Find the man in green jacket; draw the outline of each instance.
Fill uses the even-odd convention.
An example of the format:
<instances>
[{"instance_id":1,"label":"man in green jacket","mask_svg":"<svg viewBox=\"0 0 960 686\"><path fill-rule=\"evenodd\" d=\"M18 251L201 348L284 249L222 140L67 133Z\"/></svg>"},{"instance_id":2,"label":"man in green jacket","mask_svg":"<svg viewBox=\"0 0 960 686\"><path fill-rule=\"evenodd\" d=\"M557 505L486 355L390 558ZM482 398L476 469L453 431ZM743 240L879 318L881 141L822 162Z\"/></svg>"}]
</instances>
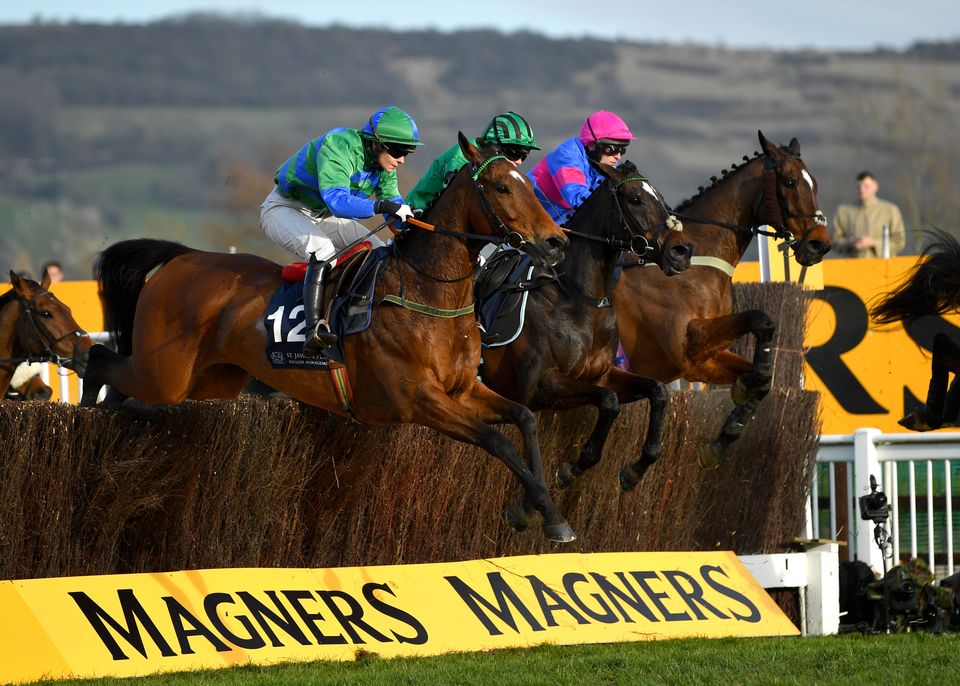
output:
<instances>
[{"instance_id":1,"label":"man in green jacket","mask_svg":"<svg viewBox=\"0 0 960 686\"><path fill-rule=\"evenodd\" d=\"M883 257L884 227L886 227L889 252L890 257L897 256L905 247L905 230L901 211L895 204L877 197L879 185L873 174L868 171L863 171L857 177L860 202L856 204L843 204L838 207L834 221L834 247L842 254L852 257Z\"/></svg>"},{"instance_id":2,"label":"man in green jacket","mask_svg":"<svg viewBox=\"0 0 960 686\"><path fill-rule=\"evenodd\" d=\"M538 150L532 129L525 119L511 110L493 118L480 136L475 139L476 145L489 154L501 154L508 158L515 166L519 166L526 158L531 150ZM416 210L426 210L457 173L467 162L458 144L454 144L433 161L424 175L407 195L406 203Z\"/></svg>"}]
</instances>

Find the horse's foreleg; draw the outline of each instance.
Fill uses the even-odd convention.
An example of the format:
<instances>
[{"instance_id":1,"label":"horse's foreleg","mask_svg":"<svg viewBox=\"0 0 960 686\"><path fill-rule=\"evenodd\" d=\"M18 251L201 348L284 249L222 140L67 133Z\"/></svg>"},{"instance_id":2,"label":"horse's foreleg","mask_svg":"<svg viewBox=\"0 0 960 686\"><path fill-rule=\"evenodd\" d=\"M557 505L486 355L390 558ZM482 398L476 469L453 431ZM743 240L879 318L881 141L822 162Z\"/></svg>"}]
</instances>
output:
<instances>
[{"instance_id":1,"label":"horse's foreleg","mask_svg":"<svg viewBox=\"0 0 960 686\"><path fill-rule=\"evenodd\" d=\"M598 415L593 430L581 449L577 460L573 462L563 460L556 470L557 482L561 489L567 489L585 471L599 462L610 429L620 412L620 404L616 391L570 377L555 369L551 369L541 377L537 387L536 396L537 406L544 406L558 410L562 410L591 405L597 407Z\"/></svg>"},{"instance_id":2,"label":"horse's foreleg","mask_svg":"<svg viewBox=\"0 0 960 686\"><path fill-rule=\"evenodd\" d=\"M517 528L524 528L531 508L540 512L544 519L544 530L550 541L569 542L576 539L572 529L553 503L542 474L535 418L527 408L497 395L480 383L475 383L469 392L458 399L451 398L441 388L434 386L421 388L415 401L420 414L413 420L460 441L477 445L502 461L520 481L525 491L524 501L519 507L513 506L507 509L507 520ZM519 426L534 462L533 469L527 467L508 438L485 422L512 421Z\"/></svg>"},{"instance_id":3,"label":"horse's foreleg","mask_svg":"<svg viewBox=\"0 0 960 686\"><path fill-rule=\"evenodd\" d=\"M649 402L649 417L646 437L639 457L635 462L628 464L621 469L619 477L621 488L625 491L632 491L646 472L658 459L661 453L663 432L668 396L666 388L661 382L625 372L616 368L610 368L601 382L603 386L613 389L621 402L627 403L646 398Z\"/></svg>"},{"instance_id":4,"label":"horse's foreleg","mask_svg":"<svg viewBox=\"0 0 960 686\"><path fill-rule=\"evenodd\" d=\"M725 353L739 361L743 359L726 350L737 338L751 332L756 339L753 359L748 370L744 371L742 365L731 389L731 395L735 403L741 405L756 397L762 398L769 390L773 375L774 360L772 344L776 326L774 321L766 314L756 309L708 320L694 320L689 323L687 333L688 355L695 363L702 363Z\"/></svg>"}]
</instances>

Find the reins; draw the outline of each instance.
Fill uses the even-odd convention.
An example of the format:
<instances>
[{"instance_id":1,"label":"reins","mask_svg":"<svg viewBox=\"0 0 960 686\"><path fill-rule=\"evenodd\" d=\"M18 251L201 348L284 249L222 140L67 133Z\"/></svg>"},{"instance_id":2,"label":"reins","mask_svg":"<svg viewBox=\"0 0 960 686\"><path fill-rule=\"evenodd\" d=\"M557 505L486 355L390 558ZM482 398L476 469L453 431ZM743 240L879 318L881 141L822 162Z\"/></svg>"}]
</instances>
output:
<instances>
[{"instance_id":1,"label":"reins","mask_svg":"<svg viewBox=\"0 0 960 686\"><path fill-rule=\"evenodd\" d=\"M39 297L49 293L44 291L35 295L28 299L13 291L15 296L33 331L43 347L43 355L31 355L14 358L0 358L0 364L43 363L48 362L62 366L61 362L69 359L61 356L53 350L60 342L73 336L81 337L87 335L86 331L79 329L75 329L55 339L46 329L40 327L28 305Z\"/></svg>"}]
</instances>

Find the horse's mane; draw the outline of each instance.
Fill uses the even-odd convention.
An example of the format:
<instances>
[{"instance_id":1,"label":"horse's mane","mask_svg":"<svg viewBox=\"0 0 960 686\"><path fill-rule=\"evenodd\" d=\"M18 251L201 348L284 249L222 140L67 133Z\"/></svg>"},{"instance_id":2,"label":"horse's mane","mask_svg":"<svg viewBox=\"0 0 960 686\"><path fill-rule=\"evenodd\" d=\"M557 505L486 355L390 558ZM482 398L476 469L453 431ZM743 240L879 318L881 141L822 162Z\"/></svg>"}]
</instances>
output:
<instances>
[{"instance_id":1,"label":"horse's mane","mask_svg":"<svg viewBox=\"0 0 960 686\"><path fill-rule=\"evenodd\" d=\"M710 191L721 185L727 180L743 169L751 162L761 157L764 153L760 151L755 151L752 157L745 155L742 158L742 163L735 162L731 164L729 170L725 168L721 170L720 176L711 176L709 185L698 187L698 192L694 195L678 204L674 209L678 211L684 211Z\"/></svg>"},{"instance_id":2,"label":"horse's mane","mask_svg":"<svg viewBox=\"0 0 960 686\"><path fill-rule=\"evenodd\" d=\"M604 177L600 184L587 195L583 199L580 203L572 208L572 212L570 216L564 224L565 226L574 220L587 203L596 195L596 191L600 189L604 184L611 180L606 177ZM623 171L626 175L637 173L639 171L636 165L630 160L624 160L623 163L616 167L617 171Z\"/></svg>"},{"instance_id":3,"label":"horse's mane","mask_svg":"<svg viewBox=\"0 0 960 686\"><path fill-rule=\"evenodd\" d=\"M924 249L918 262L899 285L871 308L871 315L876 323L886 325L901 321L909 324L926 315L933 314L941 315L953 311L960 311L960 243L957 238L941 230L935 229L927 233L934 239Z\"/></svg>"}]
</instances>

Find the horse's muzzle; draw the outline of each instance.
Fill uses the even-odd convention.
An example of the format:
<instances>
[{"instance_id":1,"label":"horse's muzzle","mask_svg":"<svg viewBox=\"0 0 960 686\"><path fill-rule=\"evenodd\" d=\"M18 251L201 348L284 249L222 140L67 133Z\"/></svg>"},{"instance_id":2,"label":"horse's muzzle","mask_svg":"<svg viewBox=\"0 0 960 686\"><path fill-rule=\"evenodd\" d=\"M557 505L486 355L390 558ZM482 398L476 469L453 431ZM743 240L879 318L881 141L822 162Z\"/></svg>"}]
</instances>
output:
<instances>
[{"instance_id":1,"label":"horse's muzzle","mask_svg":"<svg viewBox=\"0 0 960 686\"><path fill-rule=\"evenodd\" d=\"M668 276L673 276L682 273L690 266L692 257L694 252L694 248L692 244L688 242L674 242L665 250L661 254L661 267L664 273Z\"/></svg>"}]
</instances>

